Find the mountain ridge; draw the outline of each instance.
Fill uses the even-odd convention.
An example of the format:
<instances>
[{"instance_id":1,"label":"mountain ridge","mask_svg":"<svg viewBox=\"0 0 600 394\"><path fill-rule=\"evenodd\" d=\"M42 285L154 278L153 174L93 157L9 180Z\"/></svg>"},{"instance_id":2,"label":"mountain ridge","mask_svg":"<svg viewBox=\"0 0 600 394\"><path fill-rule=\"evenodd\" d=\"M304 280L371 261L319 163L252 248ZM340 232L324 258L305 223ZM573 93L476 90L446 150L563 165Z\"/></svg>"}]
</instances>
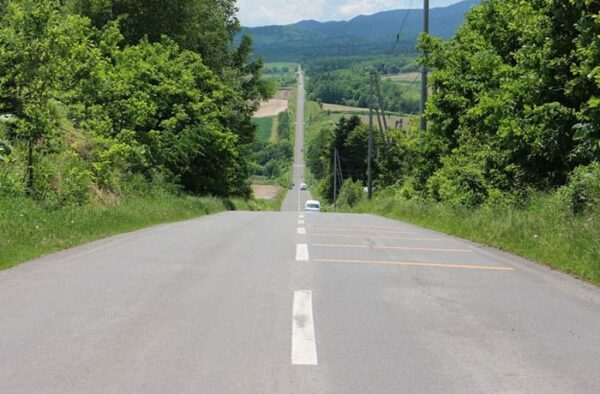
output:
<instances>
[{"instance_id":1,"label":"mountain ridge","mask_svg":"<svg viewBox=\"0 0 600 394\"><path fill-rule=\"evenodd\" d=\"M305 20L287 25L272 25L248 28L243 28L240 34L247 34L254 39L255 57L262 57L267 61L299 61L322 56L366 54L381 54L393 47L400 51L413 51L418 36L422 29L423 9L399 9L380 12L370 15L359 15L347 21L335 21L321 22L313 20ZM431 33L442 38L450 38L464 20L464 15L475 5L479 4L481 0L464 0L449 6L430 9ZM400 34L398 43L395 39Z\"/></svg>"}]
</instances>

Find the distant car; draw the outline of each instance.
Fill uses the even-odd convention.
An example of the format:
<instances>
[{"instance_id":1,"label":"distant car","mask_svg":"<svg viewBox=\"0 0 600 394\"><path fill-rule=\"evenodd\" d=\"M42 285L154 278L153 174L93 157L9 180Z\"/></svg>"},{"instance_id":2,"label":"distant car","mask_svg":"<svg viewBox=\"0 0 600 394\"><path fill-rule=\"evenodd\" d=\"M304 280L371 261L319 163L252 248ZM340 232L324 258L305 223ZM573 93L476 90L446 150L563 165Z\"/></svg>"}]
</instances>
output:
<instances>
[{"instance_id":1,"label":"distant car","mask_svg":"<svg viewBox=\"0 0 600 394\"><path fill-rule=\"evenodd\" d=\"M308 187L306 183L301 183L300 186L300 190L307 190Z\"/></svg>"},{"instance_id":2,"label":"distant car","mask_svg":"<svg viewBox=\"0 0 600 394\"><path fill-rule=\"evenodd\" d=\"M304 209L306 211L320 212L321 210L320 202L316 200L307 200L305 204Z\"/></svg>"}]
</instances>

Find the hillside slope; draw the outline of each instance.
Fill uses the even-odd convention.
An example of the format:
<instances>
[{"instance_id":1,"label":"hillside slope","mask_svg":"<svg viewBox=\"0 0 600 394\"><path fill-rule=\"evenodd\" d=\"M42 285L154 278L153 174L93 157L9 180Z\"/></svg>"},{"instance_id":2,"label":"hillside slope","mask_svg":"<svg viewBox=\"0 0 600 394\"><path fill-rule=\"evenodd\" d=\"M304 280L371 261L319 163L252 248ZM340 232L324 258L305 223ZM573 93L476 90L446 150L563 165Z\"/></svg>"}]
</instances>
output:
<instances>
[{"instance_id":1,"label":"hillside slope","mask_svg":"<svg viewBox=\"0 0 600 394\"><path fill-rule=\"evenodd\" d=\"M241 34L248 34L254 39L255 57L262 57L268 61L292 61L297 62L322 56L339 56L363 54L373 54L414 51L415 41L422 29L423 10L404 10L403 9L383 12L367 16L359 16L349 21L320 22L314 21L302 21L294 24L282 26L269 26L243 29ZM463 22L465 13L481 0L465 0L450 6L431 9L431 33L440 37L449 38ZM395 39L400 32L399 43Z\"/></svg>"}]
</instances>

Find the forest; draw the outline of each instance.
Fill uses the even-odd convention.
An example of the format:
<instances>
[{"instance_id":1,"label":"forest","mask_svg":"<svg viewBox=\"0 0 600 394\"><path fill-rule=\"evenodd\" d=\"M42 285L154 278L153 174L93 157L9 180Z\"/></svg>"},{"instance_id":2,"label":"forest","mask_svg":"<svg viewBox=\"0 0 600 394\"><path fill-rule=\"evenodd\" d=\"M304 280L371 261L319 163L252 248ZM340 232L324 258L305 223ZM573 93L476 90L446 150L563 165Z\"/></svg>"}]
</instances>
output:
<instances>
[{"instance_id":1,"label":"forest","mask_svg":"<svg viewBox=\"0 0 600 394\"><path fill-rule=\"evenodd\" d=\"M200 195L249 197L249 156L255 136L255 127L251 119L260 101L272 95L273 86L262 78L262 62L251 60L251 40L245 36L236 46L232 41L240 28L234 0L209 0L200 2L192 0L160 1L108 0L0 0L0 197L26 196L50 206L78 204L124 193L151 184Z\"/></svg>"}]
</instances>

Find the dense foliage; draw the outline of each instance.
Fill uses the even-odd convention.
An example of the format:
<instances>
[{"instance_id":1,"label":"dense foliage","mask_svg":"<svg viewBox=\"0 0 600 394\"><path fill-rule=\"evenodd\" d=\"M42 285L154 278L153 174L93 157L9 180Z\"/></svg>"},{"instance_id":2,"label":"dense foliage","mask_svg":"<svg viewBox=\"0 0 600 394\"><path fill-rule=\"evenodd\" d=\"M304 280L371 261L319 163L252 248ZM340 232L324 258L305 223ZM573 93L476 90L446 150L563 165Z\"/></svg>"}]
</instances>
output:
<instances>
[{"instance_id":1,"label":"dense foliage","mask_svg":"<svg viewBox=\"0 0 600 394\"><path fill-rule=\"evenodd\" d=\"M333 128L329 127L323 127L314 134L308 144L306 154L306 162L315 178L319 180L318 193L329 202L333 202L334 192L334 151L337 150L343 178L356 181L365 184L367 180L368 128L362 124L359 116L342 117ZM375 149L380 145L378 137L374 140ZM342 179L339 180L338 188L342 186ZM374 174L377 175L377 168L373 167Z\"/></svg>"},{"instance_id":2,"label":"dense foliage","mask_svg":"<svg viewBox=\"0 0 600 394\"><path fill-rule=\"evenodd\" d=\"M260 101L270 95L269 86L261 77L262 63L249 61L251 41L244 39L236 48L231 41L238 28L233 0L142 2L127 0L10 0L2 3L0 34L0 194L28 194L51 204L82 203L95 194L120 193L127 182L154 182L173 185L198 194L249 195L248 157L256 130L251 118Z\"/></svg>"},{"instance_id":3,"label":"dense foliage","mask_svg":"<svg viewBox=\"0 0 600 394\"><path fill-rule=\"evenodd\" d=\"M429 37L422 43L429 53L426 63L433 68L433 95L428 104L429 132L423 137L427 151L419 154L429 157L429 166L416 171L417 185L436 199L472 204L476 204L501 193L521 194L532 188L546 190L565 184L574 169L600 159L600 118L598 108L600 89L600 45L597 37L600 32L600 3L586 0L539 0L535 1L513 0L508 1L488 0L468 15L466 23L452 40L446 42Z\"/></svg>"}]
</instances>

